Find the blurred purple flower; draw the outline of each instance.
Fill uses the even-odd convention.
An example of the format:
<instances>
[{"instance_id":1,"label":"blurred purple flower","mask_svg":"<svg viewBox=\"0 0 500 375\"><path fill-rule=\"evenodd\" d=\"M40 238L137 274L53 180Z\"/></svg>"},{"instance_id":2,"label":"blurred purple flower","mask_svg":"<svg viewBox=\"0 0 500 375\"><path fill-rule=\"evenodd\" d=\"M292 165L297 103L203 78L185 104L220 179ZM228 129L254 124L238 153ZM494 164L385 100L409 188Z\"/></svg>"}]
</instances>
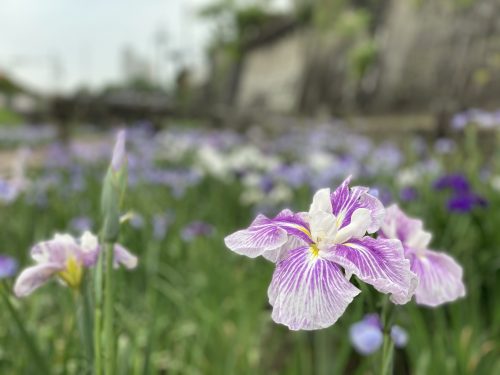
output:
<instances>
[{"instance_id":1,"label":"blurred purple flower","mask_svg":"<svg viewBox=\"0 0 500 375\"><path fill-rule=\"evenodd\" d=\"M133 213L130 219L130 225L135 229L139 229L143 227L144 225L144 220L143 216L137 213Z\"/></svg>"},{"instance_id":2,"label":"blurred purple flower","mask_svg":"<svg viewBox=\"0 0 500 375\"><path fill-rule=\"evenodd\" d=\"M449 199L447 203L447 207L450 212L463 213L467 213L476 207L486 207L488 203L485 199L475 193L469 192L462 193L456 194Z\"/></svg>"},{"instance_id":3,"label":"blurred purple flower","mask_svg":"<svg viewBox=\"0 0 500 375\"><path fill-rule=\"evenodd\" d=\"M437 190L441 190L450 189L458 193L469 192L470 190L470 185L466 177L463 174L457 173L455 174L451 174L440 177L434 181L433 187Z\"/></svg>"},{"instance_id":4,"label":"blurred purple flower","mask_svg":"<svg viewBox=\"0 0 500 375\"><path fill-rule=\"evenodd\" d=\"M400 199L405 202L408 202L416 200L418 197L418 191L413 187L408 186L403 188L400 191Z\"/></svg>"},{"instance_id":5,"label":"blurred purple flower","mask_svg":"<svg viewBox=\"0 0 500 375\"><path fill-rule=\"evenodd\" d=\"M12 257L4 255L0 255L0 279L8 278L14 276L16 273L18 268L18 264L17 260Z\"/></svg>"},{"instance_id":6,"label":"blurred purple flower","mask_svg":"<svg viewBox=\"0 0 500 375\"><path fill-rule=\"evenodd\" d=\"M201 221L193 221L187 225L182 229L181 236L184 241L189 242L193 240L198 237L206 237L211 236L214 232L213 226L205 222Z\"/></svg>"},{"instance_id":7,"label":"blurred purple flower","mask_svg":"<svg viewBox=\"0 0 500 375\"><path fill-rule=\"evenodd\" d=\"M408 334L404 329L397 325L392 325L390 334L395 346L398 348L402 348L405 347L408 341Z\"/></svg>"},{"instance_id":8,"label":"blurred purple flower","mask_svg":"<svg viewBox=\"0 0 500 375\"><path fill-rule=\"evenodd\" d=\"M260 189L266 194L267 194L271 192L275 184L272 177L268 175L264 175L266 176L262 176L260 183Z\"/></svg>"},{"instance_id":9,"label":"blurred purple flower","mask_svg":"<svg viewBox=\"0 0 500 375\"><path fill-rule=\"evenodd\" d=\"M4 180L0 178L0 202L9 203L13 202L18 196L19 194L19 189L13 184L10 181Z\"/></svg>"},{"instance_id":10,"label":"blurred purple flower","mask_svg":"<svg viewBox=\"0 0 500 375\"><path fill-rule=\"evenodd\" d=\"M70 228L75 231L79 233L81 233L92 228L93 222L89 217L85 216L80 216L73 218L70 222Z\"/></svg>"},{"instance_id":11,"label":"blurred purple flower","mask_svg":"<svg viewBox=\"0 0 500 375\"><path fill-rule=\"evenodd\" d=\"M363 355L369 355L375 353L381 346L383 342L383 334L381 325L377 315L375 314L369 314L359 322L352 325L349 330L350 341L357 352Z\"/></svg>"},{"instance_id":12,"label":"blurred purple flower","mask_svg":"<svg viewBox=\"0 0 500 375\"><path fill-rule=\"evenodd\" d=\"M456 147L456 144L454 140L446 138L439 138L434 145L434 148L437 154L448 154L452 152Z\"/></svg>"},{"instance_id":13,"label":"blurred purple flower","mask_svg":"<svg viewBox=\"0 0 500 375\"><path fill-rule=\"evenodd\" d=\"M461 112L463 113L458 113L453 116L451 120L451 125L454 130L461 130L465 128L470 121L470 117L468 112Z\"/></svg>"},{"instance_id":14,"label":"blurred purple flower","mask_svg":"<svg viewBox=\"0 0 500 375\"><path fill-rule=\"evenodd\" d=\"M164 239L168 229L173 220L173 214L169 213L165 213L163 214L157 214L153 216L153 236L155 239L160 241Z\"/></svg>"},{"instance_id":15,"label":"blurred purple flower","mask_svg":"<svg viewBox=\"0 0 500 375\"><path fill-rule=\"evenodd\" d=\"M363 355L369 355L375 353L382 346L383 340L383 327L377 314L368 314L360 321L352 325L349 330L350 341L357 352ZM392 340L397 348L401 348L407 345L408 339L408 334L404 329L397 325L393 325L390 330L390 335Z\"/></svg>"}]
</instances>

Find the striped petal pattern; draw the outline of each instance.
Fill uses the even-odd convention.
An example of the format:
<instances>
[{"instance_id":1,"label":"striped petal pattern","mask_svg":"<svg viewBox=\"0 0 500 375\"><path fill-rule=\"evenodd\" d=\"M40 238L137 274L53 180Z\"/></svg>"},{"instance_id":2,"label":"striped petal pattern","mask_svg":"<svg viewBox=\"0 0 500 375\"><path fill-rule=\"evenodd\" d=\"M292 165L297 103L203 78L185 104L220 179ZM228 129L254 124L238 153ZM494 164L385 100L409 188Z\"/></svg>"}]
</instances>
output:
<instances>
[{"instance_id":1,"label":"striped petal pattern","mask_svg":"<svg viewBox=\"0 0 500 375\"><path fill-rule=\"evenodd\" d=\"M270 219L263 215L258 215L257 217L247 229L240 230L226 237L225 242L226 246L233 251L239 254L254 258L261 255L272 261L276 261L281 258L282 254L289 249L291 243L300 244L310 242L308 226L302 219L300 214L294 214L289 210L284 210L273 219ZM303 241L291 241L293 237Z\"/></svg>"},{"instance_id":2,"label":"striped petal pattern","mask_svg":"<svg viewBox=\"0 0 500 375\"><path fill-rule=\"evenodd\" d=\"M412 253L408 254L412 264L411 269L416 273L419 278L419 284L415 292L416 303L434 307L457 299L465 296L465 287L462 281L463 271L461 266L452 258L446 254L428 250L426 250L422 256L418 256Z\"/></svg>"},{"instance_id":3,"label":"striped petal pattern","mask_svg":"<svg viewBox=\"0 0 500 375\"><path fill-rule=\"evenodd\" d=\"M406 304L411 298L417 285L417 280L416 275L410 272L410 262L404 258L401 242L397 240L375 239L367 236L361 239L353 239L347 243L336 245L324 256L343 267L348 275L354 274L361 280L372 285L378 290L383 293L390 293L392 301L397 304Z\"/></svg>"},{"instance_id":4,"label":"striped petal pattern","mask_svg":"<svg viewBox=\"0 0 500 375\"><path fill-rule=\"evenodd\" d=\"M344 227L350 224L353 213L358 209L363 208L369 210L371 219L367 226L366 231L369 233L374 233L379 229L385 214L385 210L381 202L375 197L369 194L368 193L369 189L365 187L349 187L350 178L348 178L331 194L331 198L333 213L340 221L339 229Z\"/></svg>"},{"instance_id":5,"label":"striped petal pattern","mask_svg":"<svg viewBox=\"0 0 500 375\"><path fill-rule=\"evenodd\" d=\"M356 295L360 293L358 289L348 282L340 268L334 263L314 255L309 247L303 247L290 251L286 257L278 263L268 290L269 301L273 308L272 317L275 322L286 325L292 330L314 330L328 327L336 322Z\"/></svg>"}]
</instances>

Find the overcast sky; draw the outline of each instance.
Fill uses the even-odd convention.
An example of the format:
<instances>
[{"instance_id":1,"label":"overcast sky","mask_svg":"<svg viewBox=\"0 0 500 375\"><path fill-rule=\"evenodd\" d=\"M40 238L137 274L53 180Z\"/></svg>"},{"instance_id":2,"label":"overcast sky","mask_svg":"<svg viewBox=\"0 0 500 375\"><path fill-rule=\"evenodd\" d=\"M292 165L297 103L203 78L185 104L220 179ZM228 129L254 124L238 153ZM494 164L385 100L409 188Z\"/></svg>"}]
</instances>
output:
<instances>
[{"instance_id":1,"label":"overcast sky","mask_svg":"<svg viewBox=\"0 0 500 375\"><path fill-rule=\"evenodd\" d=\"M118 80L124 75L121 69L120 56L125 46L130 46L148 59L154 60L155 52L154 36L161 30L167 35L167 49L171 51L181 51L185 62L200 71L204 61L204 48L210 37L211 25L197 17L197 11L212 0L0 0L0 71L5 71L24 83L36 89L44 91L62 91L82 86L95 87ZM164 81L173 74L174 65L166 60L162 64L161 76ZM280 8L290 0L273 0Z\"/></svg>"},{"instance_id":2,"label":"overcast sky","mask_svg":"<svg viewBox=\"0 0 500 375\"><path fill-rule=\"evenodd\" d=\"M149 59L154 59L154 35L161 29L167 34L168 49L182 51L191 65L201 66L203 57L203 48L208 40L210 27L195 15L199 7L211 0L0 0L0 69L8 72L25 83L42 90L69 89L83 85L95 87L111 81L117 81L121 76L120 53L126 45L130 46ZM164 77L168 77L169 67L165 67Z\"/></svg>"}]
</instances>

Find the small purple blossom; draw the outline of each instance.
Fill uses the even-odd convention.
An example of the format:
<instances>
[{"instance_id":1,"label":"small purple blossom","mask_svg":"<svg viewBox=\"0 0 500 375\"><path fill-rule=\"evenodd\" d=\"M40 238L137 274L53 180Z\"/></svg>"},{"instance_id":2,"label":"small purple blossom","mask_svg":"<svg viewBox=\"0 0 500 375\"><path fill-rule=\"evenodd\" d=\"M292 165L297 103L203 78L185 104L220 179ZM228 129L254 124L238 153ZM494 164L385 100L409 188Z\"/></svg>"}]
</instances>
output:
<instances>
[{"instance_id":1,"label":"small purple blossom","mask_svg":"<svg viewBox=\"0 0 500 375\"><path fill-rule=\"evenodd\" d=\"M463 274L462 267L450 256L442 252L438 252L427 249L432 237L429 232L424 231L422 221L406 216L397 205L392 205L387 209L387 213L379 233L379 237L397 239L402 242L406 258L410 260L411 270L417 275L419 282L415 292L416 303L430 306L437 306L465 296L465 288L462 280Z\"/></svg>"},{"instance_id":2,"label":"small purple blossom","mask_svg":"<svg viewBox=\"0 0 500 375\"><path fill-rule=\"evenodd\" d=\"M368 314L360 321L352 325L349 330L350 341L357 352L362 355L369 355L378 351L382 345L383 341L383 327L377 314ZM392 340L397 348L403 348L408 343L408 334L404 329L397 325L393 325L390 330L390 335Z\"/></svg>"},{"instance_id":3,"label":"small purple blossom","mask_svg":"<svg viewBox=\"0 0 500 375\"><path fill-rule=\"evenodd\" d=\"M401 327L397 325L392 325L390 334L395 346L398 348L402 348L406 346L408 341L408 333Z\"/></svg>"},{"instance_id":4,"label":"small purple blossom","mask_svg":"<svg viewBox=\"0 0 500 375\"><path fill-rule=\"evenodd\" d=\"M173 220L173 214L169 213L163 213L161 214L157 214L153 216L153 236L156 240L160 241L164 239L168 229Z\"/></svg>"},{"instance_id":5,"label":"small purple blossom","mask_svg":"<svg viewBox=\"0 0 500 375\"><path fill-rule=\"evenodd\" d=\"M8 278L14 276L16 273L18 268L18 264L17 260L12 257L4 255L0 255L0 279Z\"/></svg>"},{"instance_id":6,"label":"small purple blossom","mask_svg":"<svg viewBox=\"0 0 500 375\"><path fill-rule=\"evenodd\" d=\"M369 355L374 353L379 350L383 342L383 334L381 324L377 314L369 314L362 320L352 325L349 330L349 334L350 340L353 346L358 353L364 355Z\"/></svg>"},{"instance_id":7,"label":"small purple blossom","mask_svg":"<svg viewBox=\"0 0 500 375\"><path fill-rule=\"evenodd\" d=\"M453 174L445 175L439 178L435 181L433 185L436 190L442 190L449 189L457 193L462 193L470 191L470 185L468 179L462 174L457 173Z\"/></svg>"},{"instance_id":8,"label":"small purple blossom","mask_svg":"<svg viewBox=\"0 0 500 375\"><path fill-rule=\"evenodd\" d=\"M86 216L81 216L73 218L70 222L70 228L76 232L81 233L90 230L92 227L93 223L92 219Z\"/></svg>"},{"instance_id":9,"label":"small purple blossom","mask_svg":"<svg viewBox=\"0 0 500 375\"><path fill-rule=\"evenodd\" d=\"M456 194L449 199L447 203L447 207L450 212L463 213L467 213L471 211L476 207L481 207L483 208L487 206L487 201L483 198L471 192L466 192L468 193Z\"/></svg>"},{"instance_id":10,"label":"small purple blossom","mask_svg":"<svg viewBox=\"0 0 500 375\"><path fill-rule=\"evenodd\" d=\"M368 193L369 189L364 187L350 187L348 178L332 194L328 188L317 191L308 212L294 213L286 208L272 219L259 214L249 227L225 237L225 245L234 252L253 258L260 255L277 264L268 292L269 302L273 306L272 317L275 322L286 325L293 330L311 330L325 328L335 323L360 290L348 281L353 273L361 280L372 285L380 292L390 294L393 303L404 304L410 300L416 286L416 276L410 270L409 261L404 258L401 242L397 240L375 239L365 234L376 233L382 223L385 212L382 202Z\"/></svg>"},{"instance_id":11,"label":"small purple blossom","mask_svg":"<svg viewBox=\"0 0 500 375\"><path fill-rule=\"evenodd\" d=\"M406 187L405 187L400 190L400 199L405 202L410 202L415 200L418 199L418 192L414 187L408 186Z\"/></svg>"},{"instance_id":12,"label":"small purple blossom","mask_svg":"<svg viewBox=\"0 0 500 375\"><path fill-rule=\"evenodd\" d=\"M137 213L133 213L130 219L130 225L135 229L141 229L143 226L144 228L144 220L143 216Z\"/></svg>"},{"instance_id":13,"label":"small purple blossom","mask_svg":"<svg viewBox=\"0 0 500 375\"><path fill-rule=\"evenodd\" d=\"M9 203L13 202L18 196L20 192L18 188L13 184L9 181L0 178L0 202Z\"/></svg>"},{"instance_id":14,"label":"small purple blossom","mask_svg":"<svg viewBox=\"0 0 500 375\"><path fill-rule=\"evenodd\" d=\"M193 240L198 237L207 237L211 236L214 232L213 226L205 222L201 221L193 221L187 225L182 229L181 236L185 242L189 242Z\"/></svg>"}]
</instances>

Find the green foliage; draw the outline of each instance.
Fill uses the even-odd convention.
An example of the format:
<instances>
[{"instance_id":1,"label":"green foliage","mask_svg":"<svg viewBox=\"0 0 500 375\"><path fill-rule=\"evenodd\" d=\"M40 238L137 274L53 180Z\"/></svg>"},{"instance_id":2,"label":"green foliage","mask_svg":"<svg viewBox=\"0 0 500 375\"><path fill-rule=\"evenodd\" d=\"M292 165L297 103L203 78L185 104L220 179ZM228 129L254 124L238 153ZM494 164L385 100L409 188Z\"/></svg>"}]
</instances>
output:
<instances>
[{"instance_id":1,"label":"green foliage","mask_svg":"<svg viewBox=\"0 0 500 375\"><path fill-rule=\"evenodd\" d=\"M349 70L352 77L356 80L358 80L362 78L369 67L372 65L376 58L378 49L374 41L370 39L368 39L356 44L351 50L350 48L348 56L349 66Z\"/></svg>"},{"instance_id":2,"label":"green foliage","mask_svg":"<svg viewBox=\"0 0 500 375\"><path fill-rule=\"evenodd\" d=\"M333 327L319 332L292 332L271 322L266 293L274 265L261 259L251 261L226 250L222 239L227 234L250 223L253 213L239 203L241 185L208 178L200 185L190 188L181 199L161 186L139 185L128 191L125 210L134 210L144 216L146 225L142 228L122 227L120 242L140 256L139 268L132 272L117 270L115 274L117 302L116 317L118 330L117 359L117 374L152 374L165 373L179 375L283 374L288 375L319 374L371 374L373 357L362 358L354 352L348 341L348 326L377 308L376 295L371 288L363 286L363 292ZM445 194L432 190L432 180L420 179L417 186L420 197L418 201L403 204L405 210L423 219L426 228L434 233L432 248L449 251L463 266L468 295L464 299L437 309L424 308L411 304L396 309L396 322L408 330L410 339L407 348L395 352L395 374L407 374L407 367L414 374L495 374L499 371L500 299L496 298L499 286L500 196L489 184L482 184L478 174L478 147L470 134L468 144L450 156L449 167L464 171L472 181L475 189L489 200L489 208L462 215L451 214L444 208ZM31 336L54 374L83 374L82 349L79 341L74 302L68 290L53 282L26 299L12 300L17 316L24 324L27 333L20 332L6 307L0 308L0 374L33 374L41 371L32 353L35 349L26 345L26 334ZM49 192L46 208L21 200L0 209L0 251L18 257L23 265L28 263L28 249L33 243L69 229L67 224L76 216L85 215L95 219L99 217L100 179L88 174L84 191L56 190ZM187 223L199 219L211 223L217 229L214 236L185 243L179 234ZM175 219L165 239L154 239L152 217L166 210L174 211ZM308 189L295 190L294 205L301 210L307 210L311 195ZM355 182L388 186L398 191L393 178L376 177L368 181Z\"/></svg>"},{"instance_id":3,"label":"green foliage","mask_svg":"<svg viewBox=\"0 0 500 375\"><path fill-rule=\"evenodd\" d=\"M22 117L16 113L9 110L10 109L4 108L0 108L0 126L15 126L21 124L23 121Z\"/></svg>"}]
</instances>

